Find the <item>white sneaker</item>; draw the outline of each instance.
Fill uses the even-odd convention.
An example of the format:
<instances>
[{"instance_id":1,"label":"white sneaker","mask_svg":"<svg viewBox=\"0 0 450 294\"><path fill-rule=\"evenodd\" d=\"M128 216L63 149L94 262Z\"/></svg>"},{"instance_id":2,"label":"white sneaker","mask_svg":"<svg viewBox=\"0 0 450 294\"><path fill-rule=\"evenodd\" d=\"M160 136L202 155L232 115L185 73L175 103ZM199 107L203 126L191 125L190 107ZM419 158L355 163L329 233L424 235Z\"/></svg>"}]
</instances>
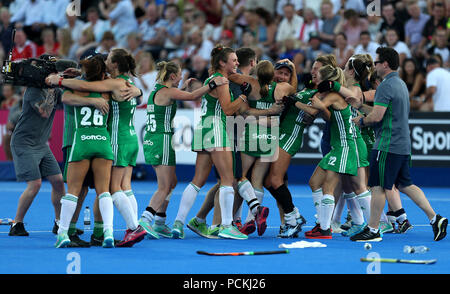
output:
<instances>
[{"instance_id":1,"label":"white sneaker","mask_svg":"<svg viewBox=\"0 0 450 294\"><path fill-rule=\"evenodd\" d=\"M340 228L341 224L338 222L332 221L331 224L332 233L339 233L343 232L343 229Z\"/></svg>"}]
</instances>

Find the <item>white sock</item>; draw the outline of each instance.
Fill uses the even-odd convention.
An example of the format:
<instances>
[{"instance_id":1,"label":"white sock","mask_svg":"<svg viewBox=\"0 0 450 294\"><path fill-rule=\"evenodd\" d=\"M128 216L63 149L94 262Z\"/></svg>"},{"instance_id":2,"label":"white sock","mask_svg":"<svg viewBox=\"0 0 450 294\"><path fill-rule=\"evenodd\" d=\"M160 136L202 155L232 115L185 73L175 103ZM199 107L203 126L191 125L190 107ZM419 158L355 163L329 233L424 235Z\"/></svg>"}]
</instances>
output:
<instances>
[{"instance_id":1,"label":"white sock","mask_svg":"<svg viewBox=\"0 0 450 294\"><path fill-rule=\"evenodd\" d=\"M184 225L187 216L194 203L197 196L200 190L200 188L199 188L192 183L189 183L188 185L183 192L178 211L177 215L175 220L181 221Z\"/></svg>"},{"instance_id":2,"label":"white sock","mask_svg":"<svg viewBox=\"0 0 450 294\"><path fill-rule=\"evenodd\" d=\"M314 206L316 210L317 219L319 219L320 211L320 205L323 195L322 189L321 188L315 191L312 191L312 197Z\"/></svg>"},{"instance_id":3,"label":"white sock","mask_svg":"<svg viewBox=\"0 0 450 294\"><path fill-rule=\"evenodd\" d=\"M387 217L387 216L383 210L380 218L380 221L383 222L388 223L389 221Z\"/></svg>"},{"instance_id":4,"label":"white sock","mask_svg":"<svg viewBox=\"0 0 450 294\"><path fill-rule=\"evenodd\" d=\"M364 216L367 222L370 220L370 208L371 196L371 192L367 190L367 191L364 192L358 195L357 196L357 200L360 206Z\"/></svg>"},{"instance_id":5,"label":"white sock","mask_svg":"<svg viewBox=\"0 0 450 294\"><path fill-rule=\"evenodd\" d=\"M155 224L162 225L164 225L166 220L166 217L163 217L156 215L154 219L155 220Z\"/></svg>"},{"instance_id":6,"label":"white sock","mask_svg":"<svg viewBox=\"0 0 450 294\"><path fill-rule=\"evenodd\" d=\"M221 214L222 221L222 225L227 226L232 224L234 195L234 190L232 186L221 186L219 190L219 198Z\"/></svg>"},{"instance_id":7,"label":"white sock","mask_svg":"<svg viewBox=\"0 0 450 294\"><path fill-rule=\"evenodd\" d=\"M117 208L124 219L128 228L132 230L134 230L138 227L138 223L137 218L134 213L132 205L130 202L129 198L127 197L123 191L118 191L112 194L112 199L115 207Z\"/></svg>"},{"instance_id":8,"label":"white sock","mask_svg":"<svg viewBox=\"0 0 450 294\"><path fill-rule=\"evenodd\" d=\"M254 190L256 197L257 198L260 205L261 205L263 198L264 194L264 190L257 189L255 188ZM245 223L246 223L254 219L255 218L253 214L252 215L250 208L248 211L247 217L245 221Z\"/></svg>"},{"instance_id":9,"label":"white sock","mask_svg":"<svg viewBox=\"0 0 450 294\"><path fill-rule=\"evenodd\" d=\"M341 218L342 214L345 204L346 201L343 198L343 197L344 192L339 199L337 203L333 212L332 221L336 223L340 223Z\"/></svg>"},{"instance_id":10,"label":"white sock","mask_svg":"<svg viewBox=\"0 0 450 294\"><path fill-rule=\"evenodd\" d=\"M300 215L297 208L295 206L294 209L292 212L286 214L286 212L284 215L285 223L291 225L291 226L295 226L297 223L297 219Z\"/></svg>"},{"instance_id":11,"label":"white sock","mask_svg":"<svg viewBox=\"0 0 450 294\"><path fill-rule=\"evenodd\" d=\"M334 197L333 195L325 194L321 200L319 218L320 226L322 230L326 230L330 228L331 220L333 212L335 205Z\"/></svg>"},{"instance_id":12,"label":"white sock","mask_svg":"<svg viewBox=\"0 0 450 294\"><path fill-rule=\"evenodd\" d=\"M133 209L133 211L135 215L135 216L137 220L138 214L138 207L136 199L134 194L132 190L131 190L124 191L125 194L128 198Z\"/></svg>"},{"instance_id":13,"label":"white sock","mask_svg":"<svg viewBox=\"0 0 450 294\"><path fill-rule=\"evenodd\" d=\"M103 230L105 231L108 229L113 229L114 204L113 203L111 195L109 192L104 192L98 196L99 202L99 207L103 221Z\"/></svg>"},{"instance_id":14,"label":"white sock","mask_svg":"<svg viewBox=\"0 0 450 294\"><path fill-rule=\"evenodd\" d=\"M78 197L74 195L70 194L65 194L60 201L61 205L61 208L59 224L58 234L63 233L67 233L69 229L72 218L77 206Z\"/></svg>"},{"instance_id":15,"label":"white sock","mask_svg":"<svg viewBox=\"0 0 450 294\"><path fill-rule=\"evenodd\" d=\"M141 216L145 221L151 224L155 218L155 214L153 214L149 211L148 210L144 210L144 211Z\"/></svg>"},{"instance_id":16,"label":"white sock","mask_svg":"<svg viewBox=\"0 0 450 294\"><path fill-rule=\"evenodd\" d=\"M258 205L259 207L259 202L256 196L253 188L251 184L248 180L243 180L245 181L241 181L238 185L238 191L241 196L247 203L249 207L252 214L256 216Z\"/></svg>"},{"instance_id":17,"label":"white sock","mask_svg":"<svg viewBox=\"0 0 450 294\"><path fill-rule=\"evenodd\" d=\"M344 193L343 196L347 204L348 209L352 218L352 222L357 225L360 225L364 223L364 218L359 204L357 200L356 199L356 194L352 192L353 193L348 194Z\"/></svg>"}]
</instances>

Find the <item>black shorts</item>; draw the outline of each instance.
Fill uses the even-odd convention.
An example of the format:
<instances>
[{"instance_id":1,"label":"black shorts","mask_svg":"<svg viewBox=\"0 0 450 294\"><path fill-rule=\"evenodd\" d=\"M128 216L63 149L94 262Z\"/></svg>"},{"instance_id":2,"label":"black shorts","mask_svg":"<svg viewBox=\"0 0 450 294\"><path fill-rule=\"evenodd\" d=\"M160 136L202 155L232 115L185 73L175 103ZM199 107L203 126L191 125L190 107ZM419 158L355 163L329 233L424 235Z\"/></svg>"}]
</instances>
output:
<instances>
[{"instance_id":1,"label":"black shorts","mask_svg":"<svg viewBox=\"0 0 450 294\"><path fill-rule=\"evenodd\" d=\"M377 150L373 149L371 153L370 162L370 171L368 183L368 186L373 187L380 186L385 189L392 190L394 183L396 187L406 187L413 184L410 175L410 170L409 172L411 156L409 155L401 155Z\"/></svg>"},{"instance_id":2,"label":"black shorts","mask_svg":"<svg viewBox=\"0 0 450 294\"><path fill-rule=\"evenodd\" d=\"M67 146L62 148L63 158L63 169L62 167L63 172L63 176L64 182L67 182L67 176L68 158L68 154L69 156L71 146ZM83 186L87 186L91 189L95 189L95 187L94 176L91 168L90 167L85 177L83 184Z\"/></svg>"}]
</instances>

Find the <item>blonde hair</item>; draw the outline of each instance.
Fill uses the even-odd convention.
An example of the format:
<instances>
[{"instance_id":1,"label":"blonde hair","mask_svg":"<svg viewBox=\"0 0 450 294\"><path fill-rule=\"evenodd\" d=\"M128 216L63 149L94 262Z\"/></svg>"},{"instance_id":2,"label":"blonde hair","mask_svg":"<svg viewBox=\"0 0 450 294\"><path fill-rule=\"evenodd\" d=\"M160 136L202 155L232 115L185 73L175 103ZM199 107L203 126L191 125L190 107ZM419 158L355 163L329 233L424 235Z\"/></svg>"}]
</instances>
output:
<instances>
[{"instance_id":1,"label":"blonde hair","mask_svg":"<svg viewBox=\"0 0 450 294\"><path fill-rule=\"evenodd\" d=\"M322 55L318 57L317 57L315 61L318 62L322 63L322 66L329 65L333 66L334 67L338 67L335 55L331 54L324 54L326 55Z\"/></svg>"},{"instance_id":2,"label":"blonde hair","mask_svg":"<svg viewBox=\"0 0 450 294\"><path fill-rule=\"evenodd\" d=\"M263 60L258 63L256 67L256 74L261 88L259 94L260 92L261 97L264 97L268 95L269 91L269 85L273 79L274 73L274 68L273 64L269 61L267 60Z\"/></svg>"},{"instance_id":3,"label":"blonde hair","mask_svg":"<svg viewBox=\"0 0 450 294\"><path fill-rule=\"evenodd\" d=\"M336 81L342 85L346 84L345 83L345 78L343 70L339 67L334 67L330 65L324 65L326 66L322 66L319 70L320 76L321 74L322 81L328 80L332 81Z\"/></svg>"},{"instance_id":4,"label":"blonde hair","mask_svg":"<svg viewBox=\"0 0 450 294\"><path fill-rule=\"evenodd\" d=\"M156 68L158 72L156 80L160 82L164 82L168 80L169 79L171 74L176 74L179 72L180 68L178 64L172 61L166 62L167 61L162 61L158 63L157 62Z\"/></svg>"}]
</instances>

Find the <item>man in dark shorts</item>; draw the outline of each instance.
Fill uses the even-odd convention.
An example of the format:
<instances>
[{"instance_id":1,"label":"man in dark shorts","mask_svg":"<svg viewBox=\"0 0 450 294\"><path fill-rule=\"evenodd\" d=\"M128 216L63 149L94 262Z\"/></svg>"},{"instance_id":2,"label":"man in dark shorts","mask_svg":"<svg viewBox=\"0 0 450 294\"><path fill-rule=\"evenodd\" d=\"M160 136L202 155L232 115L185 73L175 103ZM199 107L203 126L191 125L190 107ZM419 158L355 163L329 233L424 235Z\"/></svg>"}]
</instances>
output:
<instances>
[{"instance_id":1,"label":"man in dark shorts","mask_svg":"<svg viewBox=\"0 0 450 294\"><path fill-rule=\"evenodd\" d=\"M403 193L412 199L426 214L432 227L435 241L439 241L445 237L448 220L440 215L435 213L429 202L420 188L413 184L410 175L409 169L411 158L411 143L408 119L410 107L409 100L409 93L406 85L398 75L399 57L398 53L392 48L381 47L376 50L377 55L375 65L377 73L383 80L376 90L373 107L361 104L353 99L348 100L356 108L362 112L368 114L367 117L360 116L354 119L355 124L361 127L372 125L376 134L376 140L373 146L370 159L370 172L368 185L372 188L371 214L369 223L362 232L351 237L351 241L381 241L382 239L378 228L380 217L386 202L386 190L392 190L394 184Z\"/></svg>"}]
</instances>

